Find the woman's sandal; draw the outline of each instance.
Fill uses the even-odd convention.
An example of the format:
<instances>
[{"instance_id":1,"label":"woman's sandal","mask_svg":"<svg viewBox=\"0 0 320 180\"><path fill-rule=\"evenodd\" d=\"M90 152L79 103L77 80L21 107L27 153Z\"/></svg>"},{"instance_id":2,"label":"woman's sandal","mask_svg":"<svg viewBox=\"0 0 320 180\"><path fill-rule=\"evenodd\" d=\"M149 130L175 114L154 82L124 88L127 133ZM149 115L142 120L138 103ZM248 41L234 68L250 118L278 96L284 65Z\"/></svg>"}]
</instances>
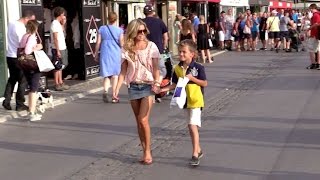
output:
<instances>
[{"instance_id":1,"label":"woman's sandal","mask_svg":"<svg viewBox=\"0 0 320 180\"><path fill-rule=\"evenodd\" d=\"M112 99L112 103L119 103L119 99L113 98Z\"/></svg>"}]
</instances>

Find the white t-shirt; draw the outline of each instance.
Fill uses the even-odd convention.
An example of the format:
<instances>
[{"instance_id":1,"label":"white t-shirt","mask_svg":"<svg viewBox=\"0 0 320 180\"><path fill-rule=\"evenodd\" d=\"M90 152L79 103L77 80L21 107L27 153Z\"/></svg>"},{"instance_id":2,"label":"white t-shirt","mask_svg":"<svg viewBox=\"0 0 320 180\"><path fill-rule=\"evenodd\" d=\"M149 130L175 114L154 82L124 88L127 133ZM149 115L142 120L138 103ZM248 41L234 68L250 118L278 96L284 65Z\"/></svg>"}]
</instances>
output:
<instances>
[{"instance_id":1,"label":"white t-shirt","mask_svg":"<svg viewBox=\"0 0 320 180\"><path fill-rule=\"evenodd\" d=\"M7 39L8 37L8 45L7 52L6 56L9 57L13 58L17 58L17 50L19 46L19 44L24 34L26 34L26 29L25 25L22 22L16 21L14 22L9 23L8 30Z\"/></svg>"},{"instance_id":2,"label":"white t-shirt","mask_svg":"<svg viewBox=\"0 0 320 180\"><path fill-rule=\"evenodd\" d=\"M58 33L58 42L59 50L65 50L67 49L65 39L65 37L62 26L58 20L54 20L51 25L50 31L51 41L52 49L56 49L55 44L54 46L54 42L53 33Z\"/></svg>"}]
</instances>

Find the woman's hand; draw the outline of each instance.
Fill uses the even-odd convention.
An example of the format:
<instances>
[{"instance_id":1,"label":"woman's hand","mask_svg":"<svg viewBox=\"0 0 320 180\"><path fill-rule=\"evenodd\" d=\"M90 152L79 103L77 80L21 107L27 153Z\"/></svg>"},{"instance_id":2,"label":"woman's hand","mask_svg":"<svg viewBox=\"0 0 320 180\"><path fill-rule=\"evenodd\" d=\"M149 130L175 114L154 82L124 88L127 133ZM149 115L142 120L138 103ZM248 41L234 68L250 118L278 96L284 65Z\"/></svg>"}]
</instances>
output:
<instances>
[{"instance_id":1,"label":"woman's hand","mask_svg":"<svg viewBox=\"0 0 320 180\"><path fill-rule=\"evenodd\" d=\"M159 94L161 89L160 90L160 86L158 85L154 85L152 86L152 90L155 94Z\"/></svg>"}]
</instances>

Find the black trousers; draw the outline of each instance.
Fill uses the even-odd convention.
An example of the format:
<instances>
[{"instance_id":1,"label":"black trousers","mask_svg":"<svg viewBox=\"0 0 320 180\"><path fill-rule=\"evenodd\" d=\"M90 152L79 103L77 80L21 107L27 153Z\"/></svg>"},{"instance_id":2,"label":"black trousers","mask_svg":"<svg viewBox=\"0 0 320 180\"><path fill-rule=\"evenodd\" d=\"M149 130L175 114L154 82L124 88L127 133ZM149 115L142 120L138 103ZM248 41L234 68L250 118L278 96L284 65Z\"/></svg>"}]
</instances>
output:
<instances>
[{"instance_id":1,"label":"black trousers","mask_svg":"<svg viewBox=\"0 0 320 180\"><path fill-rule=\"evenodd\" d=\"M15 84L18 82L18 88L16 94L16 103L17 107L24 105L25 99L24 95L27 84L27 82L23 72L19 67L17 58L15 58L7 57L7 63L10 75L8 81L6 85L6 90L5 88L4 96L5 98L4 103L9 104L12 96Z\"/></svg>"}]
</instances>

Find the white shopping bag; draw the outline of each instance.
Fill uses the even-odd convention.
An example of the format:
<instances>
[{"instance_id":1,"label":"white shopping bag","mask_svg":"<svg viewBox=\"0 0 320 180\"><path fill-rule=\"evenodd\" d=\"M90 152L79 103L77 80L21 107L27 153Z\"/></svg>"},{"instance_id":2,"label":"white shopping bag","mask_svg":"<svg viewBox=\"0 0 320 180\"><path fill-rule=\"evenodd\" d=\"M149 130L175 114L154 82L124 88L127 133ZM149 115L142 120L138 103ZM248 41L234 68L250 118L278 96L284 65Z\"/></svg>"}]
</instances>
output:
<instances>
[{"instance_id":1,"label":"white shopping bag","mask_svg":"<svg viewBox=\"0 0 320 180\"><path fill-rule=\"evenodd\" d=\"M270 39L268 37L268 31L265 31L265 40L266 40Z\"/></svg>"},{"instance_id":2,"label":"white shopping bag","mask_svg":"<svg viewBox=\"0 0 320 180\"><path fill-rule=\"evenodd\" d=\"M182 78L180 77L177 84L173 95L170 104L170 106L178 106L182 110L186 102L186 92L185 88L188 82L189 82L189 78L186 77Z\"/></svg>"},{"instance_id":3,"label":"white shopping bag","mask_svg":"<svg viewBox=\"0 0 320 180\"><path fill-rule=\"evenodd\" d=\"M39 69L40 72L48 72L54 69L55 69L51 61L44 51L42 50L38 50L40 51L34 51L35 58L37 62Z\"/></svg>"}]
</instances>

